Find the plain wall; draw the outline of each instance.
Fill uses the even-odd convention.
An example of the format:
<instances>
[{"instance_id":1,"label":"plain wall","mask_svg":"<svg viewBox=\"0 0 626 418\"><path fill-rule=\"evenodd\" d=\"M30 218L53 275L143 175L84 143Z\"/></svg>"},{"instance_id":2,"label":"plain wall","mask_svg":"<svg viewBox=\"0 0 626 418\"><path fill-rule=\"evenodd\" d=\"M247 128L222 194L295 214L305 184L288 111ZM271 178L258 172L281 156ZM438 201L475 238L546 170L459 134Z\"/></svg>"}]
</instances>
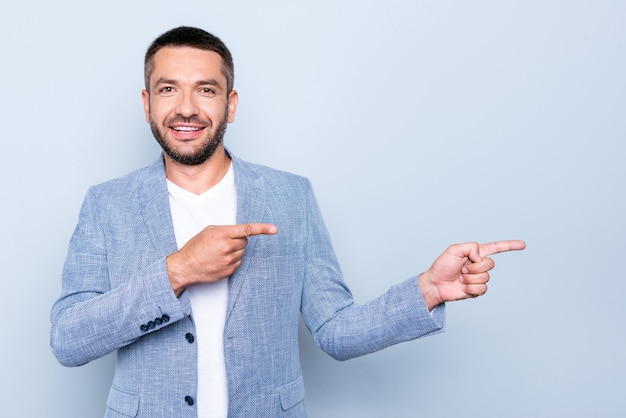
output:
<instances>
[{"instance_id":1,"label":"plain wall","mask_svg":"<svg viewBox=\"0 0 626 418\"><path fill-rule=\"evenodd\" d=\"M624 1L406 1L142 1L2 1L0 6L1 154L2 214L0 218L2 288L0 416L5 417L101 418L112 374L113 355L74 370L60 366L49 350L49 311L60 290L60 272L86 188L154 161L160 152L144 119L141 102L143 52L154 37L180 24L200 26L220 36L233 50L240 104L236 122L229 127L225 142L239 157L308 176L314 185L348 283L358 301L367 301L401 280L422 272L450 243L518 238L527 240L526 252L498 255L488 294L479 299L448 304L447 333L346 362L336 362L314 347L308 335L302 334L302 357L310 417L618 417L626 412L625 303L624 259L626 151L626 7Z\"/></svg>"}]
</instances>

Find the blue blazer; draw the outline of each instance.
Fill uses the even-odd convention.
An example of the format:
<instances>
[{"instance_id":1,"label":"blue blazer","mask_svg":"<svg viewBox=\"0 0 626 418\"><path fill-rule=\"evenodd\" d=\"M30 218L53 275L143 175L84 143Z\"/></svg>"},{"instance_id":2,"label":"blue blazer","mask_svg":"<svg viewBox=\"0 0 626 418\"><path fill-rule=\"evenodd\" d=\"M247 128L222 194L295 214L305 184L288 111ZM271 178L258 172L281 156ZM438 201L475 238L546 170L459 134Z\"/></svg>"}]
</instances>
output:
<instances>
[{"instance_id":1,"label":"blue blazer","mask_svg":"<svg viewBox=\"0 0 626 418\"><path fill-rule=\"evenodd\" d=\"M397 343L440 332L445 322L444 307L428 312L414 277L389 289L384 295L364 304L355 304L343 278L309 181L302 177L245 162L232 156L238 197L237 223L259 222L276 224L280 230L276 236L250 236L242 264L231 277L224 334L224 348L228 383L229 417L305 417L304 390L298 348L298 328L300 315L318 346L333 357L342 360L376 351ZM78 366L117 350L117 365L106 407L105 417L196 417L197 361L194 321L188 295L185 291L177 298L171 289L164 258L177 250L170 212L164 165L162 156L155 163L121 178L90 188L83 203L78 224L71 239L63 274L62 293L51 310L51 347L59 362L67 366Z\"/></svg>"}]
</instances>

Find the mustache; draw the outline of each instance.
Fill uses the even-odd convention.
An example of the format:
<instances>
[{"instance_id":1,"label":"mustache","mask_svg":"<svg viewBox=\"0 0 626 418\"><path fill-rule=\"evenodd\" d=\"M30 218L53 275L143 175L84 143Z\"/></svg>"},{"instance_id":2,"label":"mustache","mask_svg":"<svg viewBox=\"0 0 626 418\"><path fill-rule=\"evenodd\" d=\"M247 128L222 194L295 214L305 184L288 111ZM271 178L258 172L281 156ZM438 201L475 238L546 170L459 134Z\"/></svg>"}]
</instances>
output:
<instances>
[{"instance_id":1,"label":"mustache","mask_svg":"<svg viewBox=\"0 0 626 418\"><path fill-rule=\"evenodd\" d=\"M212 125L211 121L200 118L196 116L185 117L181 115L175 115L165 121L165 125L171 125L175 123L194 124L205 125L203 126L211 127Z\"/></svg>"}]
</instances>

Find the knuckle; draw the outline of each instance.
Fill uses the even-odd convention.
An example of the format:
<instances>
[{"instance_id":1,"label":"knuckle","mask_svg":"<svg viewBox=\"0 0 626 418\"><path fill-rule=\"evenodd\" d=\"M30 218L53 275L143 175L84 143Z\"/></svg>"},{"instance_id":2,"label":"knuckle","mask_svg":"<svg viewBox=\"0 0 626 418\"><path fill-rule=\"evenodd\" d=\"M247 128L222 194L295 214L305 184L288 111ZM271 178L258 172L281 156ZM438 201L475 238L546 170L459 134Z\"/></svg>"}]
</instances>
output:
<instances>
[{"instance_id":1,"label":"knuckle","mask_svg":"<svg viewBox=\"0 0 626 418\"><path fill-rule=\"evenodd\" d=\"M221 254L225 256L228 256L232 251L232 247L225 242L220 245L219 246L217 250L219 254Z\"/></svg>"}]
</instances>

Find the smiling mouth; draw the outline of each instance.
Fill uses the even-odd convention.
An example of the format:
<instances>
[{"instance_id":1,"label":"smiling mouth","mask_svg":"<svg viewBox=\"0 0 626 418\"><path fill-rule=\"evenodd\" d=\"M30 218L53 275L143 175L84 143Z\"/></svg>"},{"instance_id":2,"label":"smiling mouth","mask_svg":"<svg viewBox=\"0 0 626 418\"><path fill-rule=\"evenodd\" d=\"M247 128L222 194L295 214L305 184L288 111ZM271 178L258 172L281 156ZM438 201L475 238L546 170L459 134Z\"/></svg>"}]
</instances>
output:
<instances>
[{"instance_id":1,"label":"smiling mouth","mask_svg":"<svg viewBox=\"0 0 626 418\"><path fill-rule=\"evenodd\" d=\"M194 132L202 130L203 128L187 126L178 126L170 128L178 132Z\"/></svg>"}]
</instances>

